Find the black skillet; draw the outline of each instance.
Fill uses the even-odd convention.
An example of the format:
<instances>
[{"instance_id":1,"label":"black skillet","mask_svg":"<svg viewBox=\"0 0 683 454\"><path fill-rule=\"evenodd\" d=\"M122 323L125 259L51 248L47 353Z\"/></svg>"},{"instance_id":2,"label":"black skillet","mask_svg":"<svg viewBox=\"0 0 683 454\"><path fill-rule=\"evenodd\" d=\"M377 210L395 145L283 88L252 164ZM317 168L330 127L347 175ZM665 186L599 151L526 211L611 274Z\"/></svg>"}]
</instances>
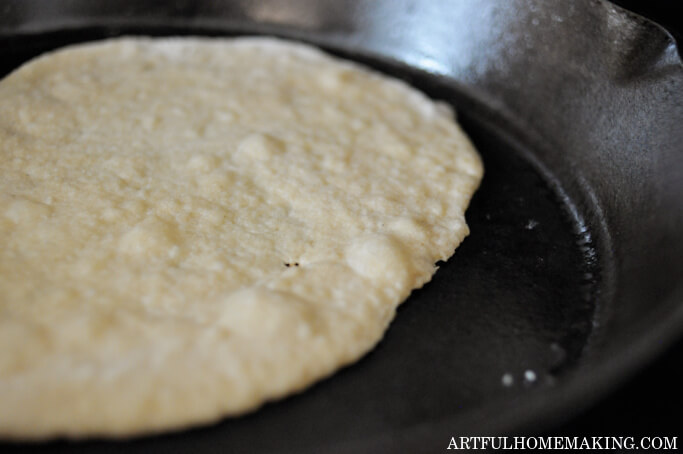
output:
<instances>
[{"instance_id":1,"label":"black skillet","mask_svg":"<svg viewBox=\"0 0 683 454\"><path fill-rule=\"evenodd\" d=\"M672 39L662 29L603 0L551 1L500 0L444 1L379 0L362 2L331 0L182 1L162 2L88 0L60 1L16 0L0 4L0 70L4 74L39 53L67 44L125 34L166 35L205 35L270 34L306 41L406 80L430 95L455 105L461 122L483 155L487 175L467 214L472 233L426 287L415 292L401 308L383 342L369 356L301 394L269 405L250 415L182 432L123 441L54 442L40 445L4 444L0 449L62 450L68 452L105 452L123 448L135 452L323 452L442 451L452 436L535 432L553 426L593 403L683 333L683 66Z\"/></svg>"}]
</instances>

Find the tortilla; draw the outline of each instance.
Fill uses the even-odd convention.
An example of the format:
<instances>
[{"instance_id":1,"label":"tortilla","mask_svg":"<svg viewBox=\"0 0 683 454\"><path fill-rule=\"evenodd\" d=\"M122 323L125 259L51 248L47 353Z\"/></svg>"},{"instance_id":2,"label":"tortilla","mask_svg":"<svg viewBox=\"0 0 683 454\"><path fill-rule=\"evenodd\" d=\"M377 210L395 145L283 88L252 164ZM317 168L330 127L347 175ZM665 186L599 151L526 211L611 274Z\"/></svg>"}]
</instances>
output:
<instances>
[{"instance_id":1,"label":"tortilla","mask_svg":"<svg viewBox=\"0 0 683 454\"><path fill-rule=\"evenodd\" d=\"M310 47L269 38L210 39L192 38L125 38L69 47L31 61L0 82L0 384L0 436L14 438L125 436L196 425L253 410L265 402L300 390L361 357L379 341L394 316L397 305L432 277L436 261L448 259L468 232L463 213L482 176L482 163L470 142L454 121L452 110L400 82Z\"/></svg>"}]
</instances>

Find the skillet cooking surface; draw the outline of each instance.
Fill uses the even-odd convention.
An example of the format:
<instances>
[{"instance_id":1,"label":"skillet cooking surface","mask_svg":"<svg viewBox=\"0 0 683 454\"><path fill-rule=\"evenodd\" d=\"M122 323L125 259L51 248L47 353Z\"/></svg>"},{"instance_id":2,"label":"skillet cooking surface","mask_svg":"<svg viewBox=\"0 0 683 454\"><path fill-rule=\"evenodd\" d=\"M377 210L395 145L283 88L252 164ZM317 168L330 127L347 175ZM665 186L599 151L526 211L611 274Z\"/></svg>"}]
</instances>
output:
<instances>
[{"instance_id":1,"label":"skillet cooking surface","mask_svg":"<svg viewBox=\"0 0 683 454\"><path fill-rule=\"evenodd\" d=\"M429 95L450 102L458 111L459 120L483 156L486 172L482 184L466 214L472 233L426 287L417 291L400 307L396 318L381 344L361 361L298 395L270 404L255 413L202 428L122 442L89 441L74 444L61 442L30 446L34 450L63 450L67 452L99 452L123 447L134 452L245 450L252 452L337 450L341 452L412 446L426 449L428 445L411 443L428 441L436 449L443 449L451 436L514 430L548 412L543 402L565 393L572 395L571 381L596 359L604 342L602 325L609 321L612 276L617 273L604 230L585 190L576 189L562 178L566 170L548 167L540 140L502 113L498 104L481 92L400 63L324 43L328 51L356 60L406 80ZM42 52L68 44L124 34L165 35L199 34L208 36L269 31L305 39L310 37L255 27L200 27L189 23L163 27L140 19L140 23L75 27L69 30L0 36L2 75ZM585 404L564 401L552 415L556 418ZM508 411L516 405L526 405L527 410L518 419ZM0 448L27 448L15 443ZM513 380L504 386L503 375Z\"/></svg>"},{"instance_id":2,"label":"skillet cooking surface","mask_svg":"<svg viewBox=\"0 0 683 454\"><path fill-rule=\"evenodd\" d=\"M477 104L458 109L459 120L484 158L485 177L468 210L467 219L472 233L426 287L417 291L400 307L397 317L382 343L364 360L300 395L271 405L250 416L186 434L189 438L200 435L224 447L262 447L265 451L275 449L284 439L292 449L299 444L363 438L377 432L397 429L450 415L455 408L464 411L482 401L521 392L531 387L552 385L558 375L578 361L590 331L594 307L592 297L597 262L588 231L578 225L566 203L521 156L529 152L506 135L508 130L470 113L487 108ZM393 75L404 78L433 97L445 100L458 108L464 95L440 86L428 76L365 59L364 62ZM92 29L31 38L30 44L38 42L51 46L107 37L113 33L107 29ZM183 29L132 29L119 29L114 33L175 35L189 32ZM19 41L11 66L46 50L33 45L27 53L20 52L25 47ZM176 446L188 437L169 436L156 439L160 444L170 440ZM504 374L512 376L513 384L507 388L501 383ZM147 450L152 439L129 445ZM193 34L207 34L201 30L188 30Z\"/></svg>"}]
</instances>

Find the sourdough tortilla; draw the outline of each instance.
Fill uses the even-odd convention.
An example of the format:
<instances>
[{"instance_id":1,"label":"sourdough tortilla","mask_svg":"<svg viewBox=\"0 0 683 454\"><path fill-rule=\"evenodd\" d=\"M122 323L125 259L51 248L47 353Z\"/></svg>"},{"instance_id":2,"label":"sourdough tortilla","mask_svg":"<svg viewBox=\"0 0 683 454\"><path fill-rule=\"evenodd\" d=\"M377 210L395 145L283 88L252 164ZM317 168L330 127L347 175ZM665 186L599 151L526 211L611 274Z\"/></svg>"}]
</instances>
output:
<instances>
[{"instance_id":1,"label":"sourdough tortilla","mask_svg":"<svg viewBox=\"0 0 683 454\"><path fill-rule=\"evenodd\" d=\"M448 109L401 82L326 55L311 47L268 38L212 39L187 38L159 39L125 38L66 48L31 61L0 82L0 436L15 438L119 436L183 427L249 411L269 400L300 390L358 358L378 343L401 301L431 278L437 260L446 260L468 232L463 213L483 174L480 159Z\"/></svg>"}]
</instances>

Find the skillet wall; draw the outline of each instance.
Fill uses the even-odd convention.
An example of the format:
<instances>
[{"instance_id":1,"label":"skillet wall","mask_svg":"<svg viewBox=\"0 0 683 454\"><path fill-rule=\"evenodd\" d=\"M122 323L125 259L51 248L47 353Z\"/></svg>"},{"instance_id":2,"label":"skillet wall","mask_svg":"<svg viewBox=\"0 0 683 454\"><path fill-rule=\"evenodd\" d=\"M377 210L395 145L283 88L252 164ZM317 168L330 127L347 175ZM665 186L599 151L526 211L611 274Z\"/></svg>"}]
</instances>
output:
<instances>
[{"instance_id":1,"label":"skillet wall","mask_svg":"<svg viewBox=\"0 0 683 454\"><path fill-rule=\"evenodd\" d=\"M496 107L501 116L516 124L525 142L532 144L538 164L556 178L594 236L602 265L596 335L591 342L595 361L632 347L618 360L633 364L639 354L659 348L683 327L683 185L683 68L674 44L665 33L647 21L633 18L604 1L461 0L440 2L400 0L365 1L313 0L197 1L153 2L90 0L12 0L0 6L0 33L29 33L82 25L127 23L186 24L224 29L273 31L344 49L383 55L454 81L470 93Z\"/></svg>"}]
</instances>

